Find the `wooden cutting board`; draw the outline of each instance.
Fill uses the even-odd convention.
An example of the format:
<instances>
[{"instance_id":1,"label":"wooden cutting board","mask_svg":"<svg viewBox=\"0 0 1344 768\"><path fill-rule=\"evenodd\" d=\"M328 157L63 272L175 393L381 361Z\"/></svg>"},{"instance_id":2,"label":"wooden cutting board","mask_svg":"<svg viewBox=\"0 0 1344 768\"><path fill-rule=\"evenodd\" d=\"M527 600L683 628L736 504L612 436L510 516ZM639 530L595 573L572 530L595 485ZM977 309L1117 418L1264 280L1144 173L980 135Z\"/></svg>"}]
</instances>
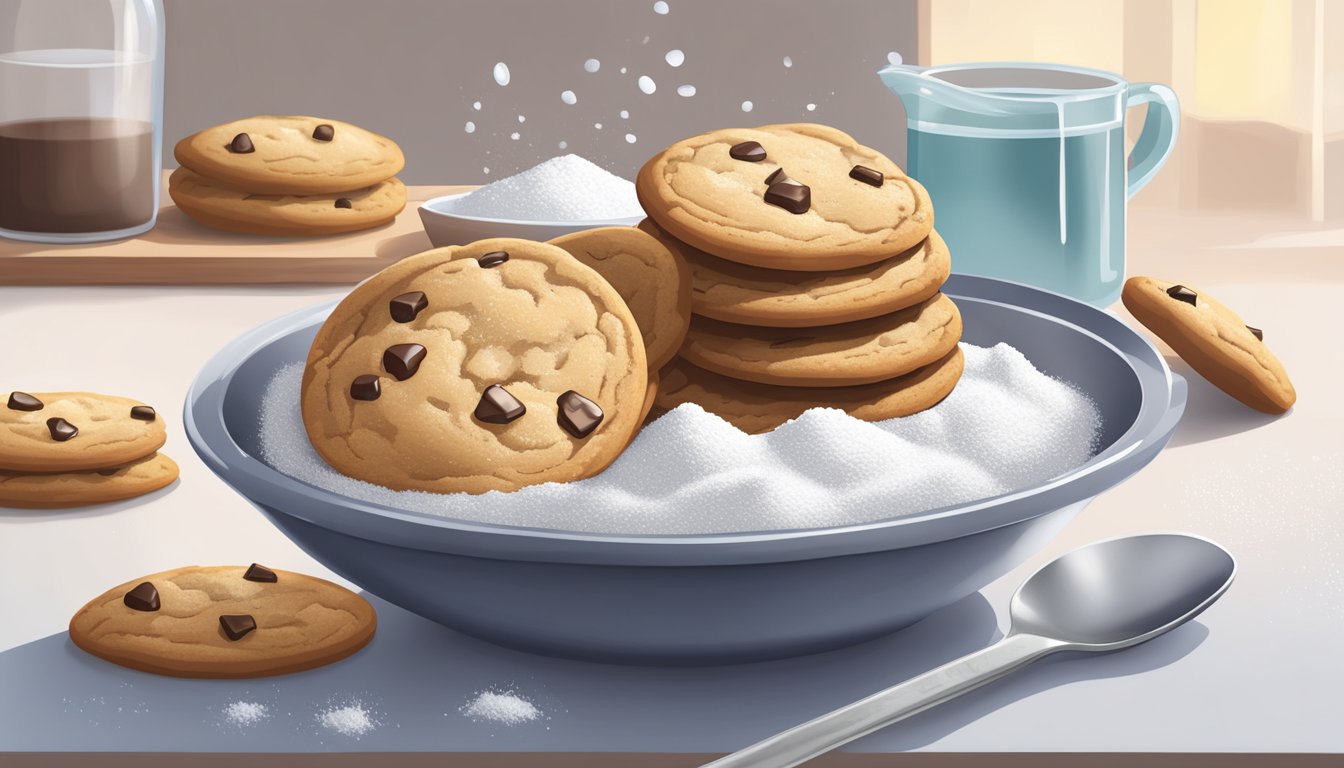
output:
<instances>
[{"instance_id":1,"label":"wooden cutting board","mask_svg":"<svg viewBox=\"0 0 1344 768\"><path fill-rule=\"evenodd\" d=\"M357 282L400 259L432 247L423 230L417 208L433 197L471 189L463 186L409 186L407 205L394 222L374 230L317 238L290 238L242 235L208 228L190 219L170 202L165 174L161 207L155 228L135 238L83 245L44 245L0 238L0 285L221 284L336 284Z\"/></svg>"}]
</instances>

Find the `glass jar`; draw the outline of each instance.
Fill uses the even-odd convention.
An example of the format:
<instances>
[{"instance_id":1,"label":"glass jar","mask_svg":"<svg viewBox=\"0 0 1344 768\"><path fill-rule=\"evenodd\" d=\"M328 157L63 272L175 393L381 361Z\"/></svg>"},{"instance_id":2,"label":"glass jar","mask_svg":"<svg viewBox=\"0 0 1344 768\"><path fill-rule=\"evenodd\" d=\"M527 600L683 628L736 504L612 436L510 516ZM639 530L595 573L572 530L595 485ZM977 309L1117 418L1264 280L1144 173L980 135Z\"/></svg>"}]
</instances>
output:
<instances>
[{"instance_id":1,"label":"glass jar","mask_svg":"<svg viewBox=\"0 0 1344 768\"><path fill-rule=\"evenodd\" d=\"M128 237L152 229L157 216L161 176L161 149L165 30L162 0L0 0L0 236L37 242L80 243Z\"/></svg>"}]
</instances>

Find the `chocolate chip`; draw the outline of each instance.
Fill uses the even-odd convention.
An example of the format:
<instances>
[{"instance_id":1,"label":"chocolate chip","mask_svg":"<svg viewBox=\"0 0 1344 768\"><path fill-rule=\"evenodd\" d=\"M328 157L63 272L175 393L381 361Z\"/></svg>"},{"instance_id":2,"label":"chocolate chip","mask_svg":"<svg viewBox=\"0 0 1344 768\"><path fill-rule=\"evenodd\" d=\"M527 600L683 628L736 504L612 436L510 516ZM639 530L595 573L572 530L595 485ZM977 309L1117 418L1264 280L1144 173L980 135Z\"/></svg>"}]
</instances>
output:
<instances>
[{"instance_id":1,"label":"chocolate chip","mask_svg":"<svg viewBox=\"0 0 1344 768\"><path fill-rule=\"evenodd\" d=\"M1197 297L1196 292L1183 286L1178 284L1173 286L1166 291L1170 297L1189 304L1196 307Z\"/></svg>"},{"instance_id":2,"label":"chocolate chip","mask_svg":"<svg viewBox=\"0 0 1344 768\"><path fill-rule=\"evenodd\" d=\"M1255 328L1250 326L1246 326L1247 330L1259 340L1262 341L1264 337L1262 329Z\"/></svg>"},{"instance_id":3,"label":"chocolate chip","mask_svg":"<svg viewBox=\"0 0 1344 768\"><path fill-rule=\"evenodd\" d=\"M120 468L109 468L97 470L97 474L104 476L111 476L117 474L120 470Z\"/></svg>"},{"instance_id":4,"label":"chocolate chip","mask_svg":"<svg viewBox=\"0 0 1344 768\"><path fill-rule=\"evenodd\" d=\"M600 424L605 415L597 404L575 391L571 390L562 394L557 400L558 409L557 418L559 425L576 438L585 438Z\"/></svg>"},{"instance_id":5,"label":"chocolate chip","mask_svg":"<svg viewBox=\"0 0 1344 768\"><path fill-rule=\"evenodd\" d=\"M400 294L389 301L389 309L391 317L398 323L407 323L413 321L428 305L426 294L419 291Z\"/></svg>"},{"instance_id":6,"label":"chocolate chip","mask_svg":"<svg viewBox=\"0 0 1344 768\"><path fill-rule=\"evenodd\" d=\"M390 346L383 354L383 366L386 371L399 381L404 381L414 376L426 355L426 348L419 344L409 343Z\"/></svg>"},{"instance_id":7,"label":"chocolate chip","mask_svg":"<svg viewBox=\"0 0 1344 768\"><path fill-rule=\"evenodd\" d=\"M806 343L815 340L816 337L802 336L792 337L779 340L771 343L769 348L779 348L791 345Z\"/></svg>"},{"instance_id":8,"label":"chocolate chip","mask_svg":"<svg viewBox=\"0 0 1344 768\"><path fill-rule=\"evenodd\" d=\"M355 400L364 401L375 401L380 397L381 391L380 378L375 375L359 375L353 380L350 389L350 397Z\"/></svg>"},{"instance_id":9,"label":"chocolate chip","mask_svg":"<svg viewBox=\"0 0 1344 768\"><path fill-rule=\"evenodd\" d=\"M314 130L312 137L313 139L324 142L331 142L334 138L334 127L329 124L319 124Z\"/></svg>"},{"instance_id":10,"label":"chocolate chip","mask_svg":"<svg viewBox=\"0 0 1344 768\"><path fill-rule=\"evenodd\" d=\"M478 259L478 264L483 268L492 268L509 260L509 256L507 252L501 251L496 251L485 254Z\"/></svg>"},{"instance_id":11,"label":"chocolate chip","mask_svg":"<svg viewBox=\"0 0 1344 768\"><path fill-rule=\"evenodd\" d=\"M232 140L229 146L230 152L240 154L254 153L255 149L250 137L247 133L238 133Z\"/></svg>"},{"instance_id":12,"label":"chocolate chip","mask_svg":"<svg viewBox=\"0 0 1344 768\"><path fill-rule=\"evenodd\" d=\"M258 628L252 615L243 614L241 615L220 615L219 624L230 641L237 641Z\"/></svg>"},{"instance_id":13,"label":"chocolate chip","mask_svg":"<svg viewBox=\"0 0 1344 768\"><path fill-rule=\"evenodd\" d=\"M882 173L873 169L859 165L855 165L851 170L849 174L850 178L857 180L875 187L881 187L884 181L884 177Z\"/></svg>"},{"instance_id":14,"label":"chocolate chip","mask_svg":"<svg viewBox=\"0 0 1344 768\"><path fill-rule=\"evenodd\" d=\"M253 562L242 577L246 580L257 582L272 583L278 582L278 575L272 570Z\"/></svg>"},{"instance_id":15,"label":"chocolate chip","mask_svg":"<svg viewBox=\"0 0 1344 768\"><path fill-rule=\"evenodd\" d=\"M78 433L78 428L64 419L65 418L55 417L47 420L46 424L53 440L60 442L65 442L75 437Z\"/></svg>"},{"instance_id":16,"label":"chocolate chip","mask_svg":"<svg viewBox=\"0 0 1344 768\"><path fill-rule=\"evenodd\" d=\"M123 603L129 608L139 611L151 612L160 610L160 599L157 590L151 582L143 582L132 589L123 596Z\"/></svg>"},{"instance_id":17,"label":"chocolate chip","mask_svg":"<svg viewBox=\"0 0 1344 768\"><path fill-rule=\"evenodd\" d=\"M340 198L335 201L335 208L340 209L353 209L353 202L348 198Z\"/></svg>"},{"instance_id":18,"label":"chocolate chip","mask_svg":"<svg viewBox=\"0 0 1344 768\"><path fill-rule=\"evenodd\" d=\"M795 184L799 183L789 177L781 166L765 178L765 182L768 186L777 183L791 183Z\"/></svg>"},{"instance_id":19,"label":"chocolate chip","mask_svg":"<svg viewBox=\"0 0 1344 768\"><path fill-rule=\"evenodd\" d=\"M767 154L761 144L755 141L747 141L732 146L729 151L730 157L734 159L750 162L759 162L766 159Z\"/></svg>"},{"instance_id":20,"label":"chocolate chip","mask_svg":"<svg viewBox=\"0 0 1344 768\"><path fill-rule=\"evenodd\" d=\"M130 415L133 419L151 422L156 421L156 412L154 408L146 405L134 406L130 409Z\"/></svg>"},{"instance_id":21,"label":"chocolate chip","mask_svg":"<svg viewBox=\"0 0 1344 768\"><path fill-rule=\"evenodd\" d=\"M499 424L506 424L522 416L526 411L526 407L502 386L498 385L491 385L484 390L474 412L474 417L478 420L486 423Z\"/></svg>"},{"instance_id":22,"label":"chocolate chip","mask_svg":"<svg viewBox=\"0 0 1344 768\"><path fill-rule=\"evenodd\" d=\"M17 391L13 391L8 400L8 408L12 410L33 412L40 410L45 406L39 399L27 393Z\"/></svg>"},{"instance_id":23,"label":"chocolate chip","mask_svg":"<svg viewBox=\"0 0 1344 768\"><path fill-rule=\"evenodd\" d=\"M810 187L790 181L785 182L777 181L769 186L764 196L766 202L782 208L794 214L806 213L810 207Z\"/></svg>"}]
</instances>

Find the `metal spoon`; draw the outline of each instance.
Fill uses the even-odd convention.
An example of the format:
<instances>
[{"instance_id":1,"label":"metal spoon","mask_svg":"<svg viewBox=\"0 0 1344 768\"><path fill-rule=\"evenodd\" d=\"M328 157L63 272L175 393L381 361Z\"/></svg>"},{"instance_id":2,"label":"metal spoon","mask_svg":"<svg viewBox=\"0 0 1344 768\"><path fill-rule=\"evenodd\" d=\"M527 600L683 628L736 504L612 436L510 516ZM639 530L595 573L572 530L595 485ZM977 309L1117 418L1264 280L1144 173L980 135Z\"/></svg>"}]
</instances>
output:
<instances>
[{"instance_id":1,"label":"metal spoon","mask_svg":"<svg viewBox=\"0 0 1344 768\"><path fill-rule=\"evenodd\" d=\"M1099 542L1068 552L1038 570L1020 586L1010 603L1011 629L1002 641L707 764L704 768L789 768L1004 676L1033 661L1059 651L1105 652L1128 648L1158 636L1195 617L1225 592L1234 578L1237 563L1227 551L1209 540L1186 534L1148 534Z\"/></svg>"}]
</instances>

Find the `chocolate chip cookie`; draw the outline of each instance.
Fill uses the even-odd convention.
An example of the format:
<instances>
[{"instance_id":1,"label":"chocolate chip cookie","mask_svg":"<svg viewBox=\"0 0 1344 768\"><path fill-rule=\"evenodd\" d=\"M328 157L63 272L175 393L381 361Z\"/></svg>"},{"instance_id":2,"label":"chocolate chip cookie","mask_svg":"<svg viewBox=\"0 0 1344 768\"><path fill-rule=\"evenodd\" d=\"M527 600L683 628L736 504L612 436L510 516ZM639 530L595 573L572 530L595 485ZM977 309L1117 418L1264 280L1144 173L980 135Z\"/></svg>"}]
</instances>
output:
<instances>
[{"instance_id":1,"label":"chocolate chip cookie","mask_svg":"<svg viewBox=\"0 0 1344 768\"><path fill-rule=\"evenodd\" d=\"M647 361L639 328L623 299L603 277L556 245L502 238L433 250L406 259L365 281L340 303L317 334L309 354L302 386L302 414L311 443L328 463L347 475L398 490L481 493L492 490L510 491L534 483L577 480L600 472L621 452L639 427L648 384Z\"/></svg>"},{"instance_id":2,"label":"chocolate chip cookie","mask_svg":"<svg viewBox=\"0 0 1344 768\"><path fill-rule=\"evenodd\" d=\"M47 509L77 507L123 500L143 495L168 486L179 477L179 469L175 462L166 455L157 452L126 465L107 469L57 473L20 473L0 471L0 507Z\"/></svg>"},{"instance_id":3,"label":"chocolate chip cookie","mask_svg":"<svg viewBox=\"0 0 1344 768\"><path fill-rule=\"evenodd\" d=\"M729 377L766 384L812 387L855 386L895 378L929 365L949 354L960 340L962 324L956 305L942 293L911 307L885 316L839 325L802 329L752 327L695 317L680 355L695 365Z\"/></svg>"},{"instance_id":4,"label":"chocolate chip cookie","mask_svg":"<svg viewBox=\"0 0 1344 768\"><path fill-rule=\"evenodd\" d=\"M290 195L256 194L231 188L181 166L170 177L169 192L177 207L198 222L214 228L250 234L277 236L321 236L369 229L391 222L405 206L406 190L402 182L394 178L358 190L321 195Z\"/></svg>"},{"instance_id":5,"label":"chocolate chip cookie","mask_svg":"<svg viewBox=\"0 0 1344 768\"><path fill-rule=\"evenodd\" d=\"M887 314L926 300L937 293L950 274L951 259L944 240L934 231L922 243L897 256L871 265L829 272L803 272L764 269L723 260L679 242L680 255L690 264L693 311L699 315L728 322L771 327L812 327L850 322Z\"/></svg>"},{"instance_id":6,"label":"chocolate chip cookie","mask_svg":"<svg viewBox=\"0 0 1344 768\"><path fill-rule=\"evenodd\" d=\"M767 432L813 408L838 408L864 421L878 421L910 415L936 405L954 389L963 371L965 357L958 347L937 361L895 379L857 386L824 388L775 386L742 381L703 370L679 358L662 370L662 382L655 402L665 412L687 402L694 403L748 433Z\"/></svg>"},{"instance_id":7,"label":"chocolate chip cookie","mask_svg":"<svg viewBox=\"0 0 1344 768\"><path fill-rule=\"evenodd\" d=\"M656 370L673 358L684 339L691 317L691 287L689 270L683 259L650 233L630 227L604 227L572 233L551 241L606 278L626 302L640 328L651 370Z\"/></svg>"},{"instance_id":8,"label":"chocolate chip cookie","mask_svg":"<svg viewBox=\"0 0 1344 768\"><path fill-rule=\"evenodd\" d=\"M163 420L152 407L133 399L87 392L28 393L15 391L8 394L4 405L0 407L0 470L21 473L59 473L120 467L152 454L165 443L166 433Z\"/></svg>"},{"instance_id":9,"label":"chocolate chip cookie","mask_svg":"<svg viewBox=\"0 0 1344 768\"><path fill-rule=\"evenodd\" d=\"M826 271L856 267L887 260L921 243L933 228L933 208L926 191L885 156L836 129L812 123L718 130L678 142L647 161L637 176L636 186L642 205L658 225L683 242L722 259L770 269Z\"/></svg>"},{"instance_id":10,"label":"chocolate chip cookie","mask_svg":"<svg viewBox=\"0 0 1344 768\"><path fill-rule=\"evenodd\" d=\"M192 171L231 187L254 193L278 195L323 195L370 187L395 176L404 166L404 155L396 143L387 138L342 121L304 116L255 116L209 128L181 140L173 151L178 162Z\"/></svg>"},{"instance_id":11,"label":"chocolate chip cookie","mask_svg":"<svg viewBox=\"0 0 1344 768\"><path fill-rule=\"evenodd\" d=\"M134 579L107 591L80 609L69 622L70 639L82 650L119 665L157 674L201 678L245 678L284 674L321 666L349 656L369 642L376 630L376 615L370 603L351 591L316 577L254 565L244 566L185 567Z\"/></svg>"},{"instance_id":12,"label":"chocolate chip cookie","mask_svg":"<svg viewBox=\"0 0 1344 768\"><path fill-rule=\"evenodd\" d=\"M1284 413L1296 402L1296 391L1283 365L1264 343L1264 331L1249 326L1234 312L1205 293L1191 287L1136 275L1125 282L1121 300L1135 318L1164 341L1199 374L1228 394L1251 408L1270 414Z\"/></svg>"}]
</instances>

